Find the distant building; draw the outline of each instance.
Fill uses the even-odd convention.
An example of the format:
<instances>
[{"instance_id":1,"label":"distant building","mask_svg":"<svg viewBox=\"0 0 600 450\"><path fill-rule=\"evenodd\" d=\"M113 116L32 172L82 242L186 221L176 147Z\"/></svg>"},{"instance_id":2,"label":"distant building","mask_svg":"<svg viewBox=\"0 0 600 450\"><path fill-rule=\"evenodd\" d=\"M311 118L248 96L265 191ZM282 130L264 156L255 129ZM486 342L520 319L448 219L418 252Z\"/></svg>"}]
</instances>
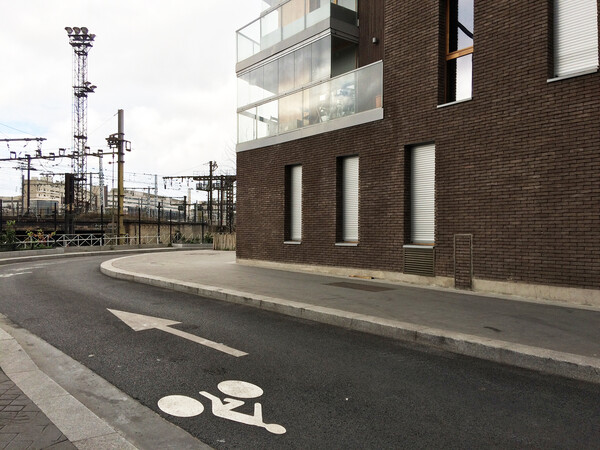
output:
<instances>
[{"instance_id":1,"label":"distant building","mask_svg":"<svg viewBox=\"0 0 600 450\"><path fill-rule=\"evenodd\" d=\"M600 297L600 86L597 0L568 0L504 2L469 0L402 0L262 0L263 13L237 33L238 121L237 168L238 192L237 259L320 267L348 274L369 274L413 282L528 295L544 292L546 298Z\"/></svg>"},{"instance_id":2,"label":"distant building","mask_svg":"<svg viewBox=\"0 0 600 450\"><path fill-rule=\"evenodd\" d=\"M142 211L146 215L156 216L159 203L161 206L161 215L166 218L170 213L176 217L179 212L183 216L183 207L184 203L183 198L176 198L165 196L156 196L155 194L142 190L125 189L123 205L125 214L132 214L136 213L140 207ZM118 204L118 189L114 188L107 194L107 208L117 208ZM187 205L189 215L191 205Z\"/></svg>"},{"instance_id":3,"label":"distant building","mask_svg":"<svg viewBox=\"0 0 600 450\"><path fill-rule=\"evenodd\" d=\"M49 205L54 205L55 204L60 208L64 202L65 191L64 182L55 182L51 176L44 176L37 178L32 178L27 184L26 180L23 184L23 197L26 203L28 195L28 185L31 187L31 193L29 197L30 202L35 203L39 201L45 202Z\"/></svg>"},{"instance_id":4,"label":"distant building","mask_svg":"<svg viewBox=\"0 0 600 450\"><path fill-rule=\"evenodd\" d=\"M0 198L2 202L2 213L6 215L17 215L22 209L22 196L4 196Z\"/></svg>"}]
</instances>

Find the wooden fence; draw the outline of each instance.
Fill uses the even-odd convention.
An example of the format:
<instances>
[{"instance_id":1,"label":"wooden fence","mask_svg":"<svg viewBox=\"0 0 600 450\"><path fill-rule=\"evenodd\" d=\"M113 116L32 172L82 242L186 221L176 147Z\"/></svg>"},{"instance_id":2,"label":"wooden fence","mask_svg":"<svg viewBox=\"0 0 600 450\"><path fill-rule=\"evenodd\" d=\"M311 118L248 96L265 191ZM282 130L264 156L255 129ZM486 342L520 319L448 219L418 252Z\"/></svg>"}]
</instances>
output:
<instances>
[{"instance_id":1,"label":"wooden fence","mask_svg":"<svg viewBox=\"0 0 600 450\"><path fill-rule=\"evenodd\" d=\"M219 233L214 235L213 242L213 250L236 250L236 233L226 234Z\"/></svg>"}]
</instances>

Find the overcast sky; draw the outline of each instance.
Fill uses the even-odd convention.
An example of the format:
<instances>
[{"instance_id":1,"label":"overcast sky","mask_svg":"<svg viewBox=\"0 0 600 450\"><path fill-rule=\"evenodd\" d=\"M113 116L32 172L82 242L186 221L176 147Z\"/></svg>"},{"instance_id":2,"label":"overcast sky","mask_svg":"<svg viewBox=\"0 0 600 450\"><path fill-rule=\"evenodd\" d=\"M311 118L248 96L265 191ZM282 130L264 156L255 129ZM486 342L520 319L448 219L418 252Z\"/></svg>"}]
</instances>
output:
<instances>
[{"instance_id":1,"label":"overcast sky","mask_svg":"<svg viewBox=\"0 0 600 450\"><path fill-rule=\"evenodd\" d=\"M259 16L259 0L0 0L0 138L43 137L47 139L42 146L43 154L72 147L72 53L64 27L84 26L97 36L88 57L88 80L98 88L88 98L88 144L92 150L106 149L106 136L117 131L117 109L125 111L125 138L132 142L133 152L126 154L125 172L165 175L182 175L208 171L208 160L216 160L224 173L235 173L236 116L235 31ZM12 163L0 162L0 195L20 195L20 173ZM42 171L59 172L69 171L69 164L48 163L34 165ZM12 143L9 150L25 153L35 153L35 144ZM88 171L98 171L98 158L88 158ZM10 156L6 144L0 142L0 159ZM112 169L106 156L104 162L109 176Z\"/></svg>"}]
</instances>

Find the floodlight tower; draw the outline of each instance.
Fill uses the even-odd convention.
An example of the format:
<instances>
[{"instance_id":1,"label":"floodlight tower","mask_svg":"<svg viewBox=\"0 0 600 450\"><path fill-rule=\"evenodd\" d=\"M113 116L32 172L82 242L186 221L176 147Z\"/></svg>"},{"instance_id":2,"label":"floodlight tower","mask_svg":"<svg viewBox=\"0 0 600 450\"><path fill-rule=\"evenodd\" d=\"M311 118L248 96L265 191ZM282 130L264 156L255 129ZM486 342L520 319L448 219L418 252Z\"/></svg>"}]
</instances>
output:
<instances>
[{"instance_id":1,"label":"floodlight tower","mask_svg":"<svg viewBox=\"0 0 600 450\"><path fill-rule=\"evenodd\" d=\"M87 80L87 55L93 45L95 34L89 34L89 30L85 27L66 27L70 45L74 49L73 58L73 107L72 116L73 144L72 151L73 155L72 164L74 178L74 212L82 212L86 204L86 194L85 190L87 167L86 161L87 139L87 100L88 94L93 93L96 87Z\"/></svg>"}]
</instances>

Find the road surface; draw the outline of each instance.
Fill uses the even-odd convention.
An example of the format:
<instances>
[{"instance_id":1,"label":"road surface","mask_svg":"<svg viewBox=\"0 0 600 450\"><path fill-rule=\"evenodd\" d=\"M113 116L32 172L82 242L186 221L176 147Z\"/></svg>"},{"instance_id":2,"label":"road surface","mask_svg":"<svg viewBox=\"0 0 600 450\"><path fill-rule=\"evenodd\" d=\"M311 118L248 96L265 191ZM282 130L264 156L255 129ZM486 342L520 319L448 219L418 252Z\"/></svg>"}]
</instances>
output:
<instances>
[{"instance_id":1,"label":"road surface","mask_svg":"<svg viewBox=\"0 0 600 450\"><path fill-rule=\"evenodd\" d=\"M111 256L94 256L51 260L0 266L0 313L77 360L152 410L214 448L334 448L529 447L597 448L600 437L600 387L423 348L410 347L398 342L245 307L109 278L100 273L99 264Z\"/></svg>"}]
</instances>

